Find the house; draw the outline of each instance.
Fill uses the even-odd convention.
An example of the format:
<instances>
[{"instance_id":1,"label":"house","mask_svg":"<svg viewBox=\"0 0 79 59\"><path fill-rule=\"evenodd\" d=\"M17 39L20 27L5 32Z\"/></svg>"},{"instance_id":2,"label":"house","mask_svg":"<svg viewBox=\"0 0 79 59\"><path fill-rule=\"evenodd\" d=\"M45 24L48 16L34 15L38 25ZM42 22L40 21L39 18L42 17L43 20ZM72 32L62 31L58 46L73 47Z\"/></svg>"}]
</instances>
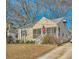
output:
<instances>
[{"instance_id":1,"label":"house","mask_svg":"<svg viewBox=\"0 0 79 59\"><path fill-rule=\"evenodd\" d=\"M18 31L18 40L24 40L26 42L28 40L36 40L36 37L37 39L40 35L43 36L44 34L53 35L57 37L62 37L66 39L68 39L69 33L68 35L68 30L66 26L66 20L62 17L63 18L53 19L51 20L44 17L41 19L37 22L36 21L36 25L35 23L32 27L26 28L19 28ZM42 32L45 31L45 33Z\"/></svg>"},{"instance_id":2,"label":"house","mask_svg":"<svg viewBox=\"0 0 79 59\"><path fill-rule=\"evenodd\" d=\"M16 39L18 38L17 34L18 35L17 31L18 33L18 29L14 29L12 23L9 21L7 21L6 24L6 33L7 43L10 43L12 40L12 42L16 42Z\"/></svg>"}]
</instances>

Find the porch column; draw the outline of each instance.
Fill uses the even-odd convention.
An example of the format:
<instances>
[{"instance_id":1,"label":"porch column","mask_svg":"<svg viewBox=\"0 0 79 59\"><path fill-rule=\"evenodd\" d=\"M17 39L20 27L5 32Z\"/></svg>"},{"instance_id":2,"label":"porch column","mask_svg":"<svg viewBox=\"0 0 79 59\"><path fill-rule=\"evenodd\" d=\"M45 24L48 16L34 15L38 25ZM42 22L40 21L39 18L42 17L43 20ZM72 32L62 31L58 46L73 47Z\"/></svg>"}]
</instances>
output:
<instances>
[{"instance_id":1,"label":"porch column","mask_svg":"<svg viewBox=\"0 0 79 59\"><path fill-rule=\"evenodd\" d=\"M50 33L51 31L51 35L53 35L52 27Z\"/></svg>"},{"instance_id":2,"label":"porch column","mask_svg":"<svg viewBox=\"0 0 79 59\"><path fill-rule=\"evenodd\" d=\"M43 37L42 27L41 29L41 34Z\"/></svg>"},{"instance_id":3,"label":"porch column","mask_svg":"<svg viewBox=\"0 0 79 59\"><path fill-rule=\"evenodd\" d=\"M18 29L18 40L22 39L21 38L21 29Z\"/></svg>"},{"instance_id":4,"label":"porch column","mask_svg":"<svg viewBox=\"0 0 79 59\"><path fill-rule=\"evenodd\" d=\"M58 27L56 27L56 36L58 39Z\"/></svg>"}]
</instances>

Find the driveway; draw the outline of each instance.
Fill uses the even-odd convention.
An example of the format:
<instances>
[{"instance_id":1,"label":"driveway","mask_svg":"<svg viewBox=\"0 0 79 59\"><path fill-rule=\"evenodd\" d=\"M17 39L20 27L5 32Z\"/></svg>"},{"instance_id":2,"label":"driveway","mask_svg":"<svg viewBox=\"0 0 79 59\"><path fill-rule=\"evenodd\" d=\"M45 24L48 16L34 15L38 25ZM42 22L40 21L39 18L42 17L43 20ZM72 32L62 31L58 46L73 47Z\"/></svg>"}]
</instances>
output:
<instances>
[{"instance_id":1,"label":"driveway","mask_svg":"<svg viewBox=\"0 0 79 59\"><path fill-rule=\"evenodd\" d=\"M46 54L37 58L38 59L72 59L72 44L71 43L67 43L63 45L58 47Z\"/></svg>"}]
</instances>

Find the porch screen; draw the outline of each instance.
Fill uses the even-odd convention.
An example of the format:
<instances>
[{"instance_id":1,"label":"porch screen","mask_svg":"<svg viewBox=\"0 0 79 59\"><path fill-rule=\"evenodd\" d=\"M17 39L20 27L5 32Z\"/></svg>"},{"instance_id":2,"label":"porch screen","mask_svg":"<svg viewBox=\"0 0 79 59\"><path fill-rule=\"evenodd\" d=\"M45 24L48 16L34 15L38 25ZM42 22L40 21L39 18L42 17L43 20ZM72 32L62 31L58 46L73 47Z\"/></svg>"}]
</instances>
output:
<instances>
[{"instance_id":1,"label":"porch screen","mask_svg":"<svg viewBox=\"0 0 79 59\"><path fill-rule=\"evenodd\" d=\"M50 35L55 35L56 33L56 27L50 27L52 28L47 28L47 34Z\"/></svg>"},{"instance_id":2,"label":"porch screen","mask_svg":"<svg viewBox=\"0 0 79 59\"><path fill-rule=\"evenodd\" d=\"M34 29L33 32L33 38L36 38L41 35L41 29Z\"/></svg>"}]
</instances>

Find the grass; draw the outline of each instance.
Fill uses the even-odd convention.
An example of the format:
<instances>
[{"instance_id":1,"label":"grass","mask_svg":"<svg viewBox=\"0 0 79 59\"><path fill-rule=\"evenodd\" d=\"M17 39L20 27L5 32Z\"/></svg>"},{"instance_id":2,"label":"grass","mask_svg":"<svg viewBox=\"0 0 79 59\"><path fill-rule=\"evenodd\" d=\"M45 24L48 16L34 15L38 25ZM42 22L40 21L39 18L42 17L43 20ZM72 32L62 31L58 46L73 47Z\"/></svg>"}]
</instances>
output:
<instances>
[{"instance_id":1,"label":"grass","mask_svg":"<svg viewBox=\"0 0 79 59\"><path fill-rule=\"evenodd\" d=\"M53 49L57 46L53 45L41 45L27 44L7 44L7 50L6 48L7 53L6 57L8 58L6 59L35 59L43 54L44 54Z\"/></svg>"}]
</instances>

